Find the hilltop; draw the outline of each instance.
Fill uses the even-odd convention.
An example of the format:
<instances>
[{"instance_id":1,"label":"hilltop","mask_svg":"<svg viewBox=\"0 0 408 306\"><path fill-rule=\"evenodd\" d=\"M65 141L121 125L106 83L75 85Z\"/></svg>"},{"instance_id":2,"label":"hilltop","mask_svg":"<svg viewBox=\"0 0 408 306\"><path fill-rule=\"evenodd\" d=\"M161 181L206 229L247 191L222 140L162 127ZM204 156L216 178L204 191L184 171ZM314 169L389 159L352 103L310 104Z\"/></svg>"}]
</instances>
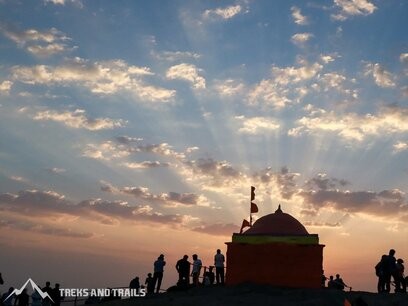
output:
<instances>
[{"instance_id":1,"label":"hilltop","mask_svg":"<svg viewBox=\"0 0 408 306\"><path fill-rule=\"evenodd\" d=\"M219 287L205 287L193 288L187 291L179 292L168 292L149 297L136 298L129 300L117 300L104 303L107 306L190 306L263 306L278 306L343 306L346 298L354 305L359 306L369 305L370 306L408 306L408 294L398 294L380 295L375 293L361 292L344 292L336 290L322 289L293 289L272 287L267 285L241 284L243 285Z\"/></svg>"}]
</instances>

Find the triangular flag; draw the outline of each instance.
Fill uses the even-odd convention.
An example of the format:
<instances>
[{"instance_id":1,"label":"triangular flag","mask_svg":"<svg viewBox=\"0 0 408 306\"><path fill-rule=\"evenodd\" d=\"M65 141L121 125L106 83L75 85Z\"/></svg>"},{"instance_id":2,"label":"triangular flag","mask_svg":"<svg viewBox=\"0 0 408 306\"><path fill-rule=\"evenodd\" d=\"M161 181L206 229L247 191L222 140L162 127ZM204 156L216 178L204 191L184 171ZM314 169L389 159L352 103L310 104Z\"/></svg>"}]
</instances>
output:
<instances>
[{"instance_id":1,"label":"triangular flag","mask_svg":"<svg viewBox=\"0 0 408 306\"><path fill-rule=\"evenodd\" d=\"M242 224L240 231L240 235L245 227L250 227L250 224L245 218L242 223Z\"/></svg>"},{"instance_id":2,"label":"triangular flag","mask_svg":"<svg viewBox=\"0 0 408 306\"><path fill-rule=\"evenodd\" d=\"M257 213L258 212L258 208L256 204L252 202L251 203L251 210L250 208L251 213Z\"/></svg>"},{"instance_id":3,"label":"triangular flag","mask_svg":"<svg viewBox=\"0 0 408 306\"><path fill-rule=\"evenodd\" d=\"M257 189L253 186L251 186L251 200L252 202L255 198L255 189Z\"/></svg>"}]
</instances>

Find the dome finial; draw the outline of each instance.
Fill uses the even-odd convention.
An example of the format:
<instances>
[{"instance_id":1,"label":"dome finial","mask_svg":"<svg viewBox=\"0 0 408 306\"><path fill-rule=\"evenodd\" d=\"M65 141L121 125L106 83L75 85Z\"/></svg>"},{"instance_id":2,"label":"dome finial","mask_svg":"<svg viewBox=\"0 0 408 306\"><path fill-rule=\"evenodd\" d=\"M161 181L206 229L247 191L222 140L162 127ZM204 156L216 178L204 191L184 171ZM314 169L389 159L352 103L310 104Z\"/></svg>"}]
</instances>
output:
<instances>
[{"instance_id":1,"label":"dome finial","mask_svg":"<svg viewBox=\"0 0 408 306\"><path fill-rule=\"evenodd\" d=\"M279 203L278 209L274 212L277 213L281 213L284 211L281 210L281 206Z\"/></svg>"}]
</instances>

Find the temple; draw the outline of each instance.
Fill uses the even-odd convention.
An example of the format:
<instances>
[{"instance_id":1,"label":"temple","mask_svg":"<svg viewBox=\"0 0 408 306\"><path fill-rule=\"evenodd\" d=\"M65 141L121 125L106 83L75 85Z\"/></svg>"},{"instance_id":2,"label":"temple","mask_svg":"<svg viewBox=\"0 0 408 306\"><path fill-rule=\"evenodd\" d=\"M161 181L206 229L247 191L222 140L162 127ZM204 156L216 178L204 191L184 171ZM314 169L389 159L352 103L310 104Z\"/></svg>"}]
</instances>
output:
<instances>
[{"instance_id":1,"label":"temple","mask_svg":"<svg viewBox=\"0 0 408 306\"><path fill-rule=\"evenodd\" d=\"M324 245L319 244L318 234L309 234L304 226L292 216L282 211L280 206L275 212L262 217L255 222L248 230L241 234L234 233L231 242L227 242L227 284L231 285L248 282L286 287L311 288L320 288L322 279L323 251Z\"/></svg>"}]
</instances>

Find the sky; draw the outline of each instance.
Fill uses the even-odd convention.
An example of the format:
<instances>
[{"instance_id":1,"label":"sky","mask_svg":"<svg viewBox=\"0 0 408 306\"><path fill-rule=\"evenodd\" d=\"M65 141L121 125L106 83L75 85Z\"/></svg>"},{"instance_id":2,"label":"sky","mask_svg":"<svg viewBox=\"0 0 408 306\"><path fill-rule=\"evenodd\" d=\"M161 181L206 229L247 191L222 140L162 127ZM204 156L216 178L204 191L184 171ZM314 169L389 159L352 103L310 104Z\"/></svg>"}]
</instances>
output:
<instances>
[{"instance_id":1,"label":"sky","mask_svg":"<svg viewBox=\"0 0 408 306\"><path fill-rule=\"evenodd\" d=\"M219 247L224 254L233 232L239 231L242 220L249 217L250 186L256 186L257 218L275 211L280 203L283 211L296 218L325 245L323 265L327 275L340 273L345 282L357 290L376 291L375 263L391 248L396 248L396 257L408 259L408 31L408 2L403 0L266 1L175 1L0 0L0 268L5 282L0 291L11 285L19 287L30 277L38 284L60 282L62 287L90 287L127 286L131 278L139 275L143 281L158 255L164 253L167 264L162 287L167 288L176 282L175 262L185 254L197 253L206 266L213 264L213 256Z\"/></svg>"}]
</instances>

